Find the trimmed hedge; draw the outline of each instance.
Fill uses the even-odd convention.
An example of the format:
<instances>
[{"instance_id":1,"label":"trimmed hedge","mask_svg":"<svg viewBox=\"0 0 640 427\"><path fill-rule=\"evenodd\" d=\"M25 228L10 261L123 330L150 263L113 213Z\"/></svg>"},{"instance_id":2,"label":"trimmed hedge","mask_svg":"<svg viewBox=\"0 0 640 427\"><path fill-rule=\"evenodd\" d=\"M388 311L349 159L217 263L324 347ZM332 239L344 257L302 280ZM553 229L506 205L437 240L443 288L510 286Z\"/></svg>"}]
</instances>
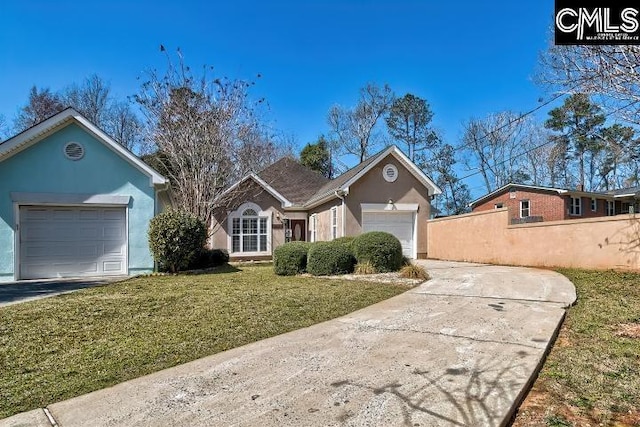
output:
<instances>
[{"instance_id":1,"label":"trimmed hedge","mask_svg":"<svg viewBox=\"0 0 640 427\"><path fill-rule=\"evenodd\" d=\"M207 238L206 226L200 219L186 212L174 210L167 210L151 219L148 232L148 238L150 250L155 260L159 263L161 268L175 273L188 267L199 255L203 249Z\"/></svg>"},{"instance_id":2,"label":"trimmed hedge","mask_svg":"<svg viewBox=\"0 0 640 427\"><path fill-rule=\"evenodd\" d=\"M307 261L307 272L315 276L345 274L354 272L355 260L353 255L345 243L334 241L327 242L319 242L313 243L309 249Z\"/></svg>"},{"instance_id":3,"label":"trimmed hedge","mask_svg":"<svg viewBox=\"0 0 640 427\"><path fill-rule=\"evenodd\" d=\"M353 252L356 258L358 263L371 263L376 271L381 272L386 272L397 271L403 266L403 256L401 244L397 238L390 233L378 231L372 231L358 236L352 243Z\"/></svg>"},{"instance_id":4,"label":"trimmed hedge","mask_svg":"<svg viewBox=\"0 0 640 427\"><path fill-rule=\"evenodd\" d=\"M333 242L340 243L346 246L349 250L353 252L352 245L355 238L354 236L345 236L334 239Z\"/></svg>"},{"instance_id":5,"label":"trimmed hedge","mask_svg":"<svg viewBox=\"0 0 640 427\"><path fill-rule=\"evenodd\" d=\"M287 243L276 248L273 253L274 272L278 275L289 276L306 272L307 268L307 256L311 244L307 242L300 242L296 241Z\"/></svg>"}]
</instances>

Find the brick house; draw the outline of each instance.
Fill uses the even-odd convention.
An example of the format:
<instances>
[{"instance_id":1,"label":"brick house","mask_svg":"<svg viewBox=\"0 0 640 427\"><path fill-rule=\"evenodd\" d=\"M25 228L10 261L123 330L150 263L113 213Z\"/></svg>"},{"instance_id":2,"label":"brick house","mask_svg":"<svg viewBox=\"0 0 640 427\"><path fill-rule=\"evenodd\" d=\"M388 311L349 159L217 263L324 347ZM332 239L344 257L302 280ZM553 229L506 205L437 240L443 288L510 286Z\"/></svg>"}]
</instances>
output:
<instances>
[{"instance_id":1,"label":"brick house","mask_svg":"<svg viewBox=\"0 0 640 427\"><path fill-rule=\"evenodd\" d=\"M638 201L640 197L640 187L629 188L604 192L591 192L548 187L527 185L510 183L471 202L470 206L473 212L478 212L502 208L509 208L511 224L531 222L550 221L608 216L638 212Z\"/></svg>"}]
</instances>

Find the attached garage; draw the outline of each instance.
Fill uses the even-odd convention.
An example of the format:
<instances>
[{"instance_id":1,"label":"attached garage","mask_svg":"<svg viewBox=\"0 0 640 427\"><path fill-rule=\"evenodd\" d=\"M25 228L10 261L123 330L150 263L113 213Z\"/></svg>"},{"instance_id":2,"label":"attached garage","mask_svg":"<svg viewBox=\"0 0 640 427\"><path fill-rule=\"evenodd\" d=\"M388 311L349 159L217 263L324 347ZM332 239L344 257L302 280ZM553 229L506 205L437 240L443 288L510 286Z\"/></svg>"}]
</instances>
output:
<instances>
[{"instance_id":1,"label":"attached garage","mask_svg":"<svg viewBox=\"0 0 640 427\"><path fill-rule=\"evenodd\" d=\"M362 232L377 231L382 231L387 232L397 237L401 244L405 256L411 258L416 258L416 228L415 226L417 205L414 210L413 205L404 208L408 210L383 210L380 206L370 207L367 209L363 204L362 217ZM385 204L381 206L387 207Z\"/></svg>"},{"instance_id":2,"label":"attached garage","mask_svg":"<svg viewBox=\"0 0 640 427\"><path fill-rule=\"evenodd\" d=\"M20 226L20 255L19 262L21 279L29 279L113 275L127 275L127 247L126 212L124 207L81 207L21 206L19 210Z\"/></svg>"},{"instance_id":3,"label":"attached garage","mask_svg":"<svg viewBox=\"0 0 640 427\"><path fill-rule=\"evenodd\" d=\"M0 182L3 190L0 194L0 283L26 279L128 275L145 274L154 271L154 261L149 249L147 233L151 219L171 204L167 179L162 176L70 107L0 144Z\"/></svg>"}]
</instances>

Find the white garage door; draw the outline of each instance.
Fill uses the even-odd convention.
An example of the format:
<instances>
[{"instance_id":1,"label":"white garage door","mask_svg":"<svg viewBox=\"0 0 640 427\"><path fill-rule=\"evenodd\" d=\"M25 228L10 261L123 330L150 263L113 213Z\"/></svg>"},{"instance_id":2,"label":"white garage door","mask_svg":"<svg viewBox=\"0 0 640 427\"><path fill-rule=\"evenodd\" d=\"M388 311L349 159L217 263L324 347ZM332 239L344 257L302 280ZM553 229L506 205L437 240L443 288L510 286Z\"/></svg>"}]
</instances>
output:
<instances>
[{"instance_id":1,"label":"white garage door","mask_svg":"<svg viewBox=\"0 0 640 427\"><path fill-rule=\"evenodd\" d=\"M125 208L46 207L24 206L20 208L20 255L19 262L21 279L91 276L114 275L122 275L127 273L126 250L127 245L126 234L126 217Z\"/></svg>"},{"instance_id":2,"label":"white garage door","mask_svg":"<svg viewBox=\"0 0 640 427\"><path fill-rule=\"evenodd\" d=\"M410 258L415 258L414 243L414 212L362 212L362 224L363 232L376 231L384 231L394 235L400 242L402 246L404 255Z\"/></svg>"}]
</instances>

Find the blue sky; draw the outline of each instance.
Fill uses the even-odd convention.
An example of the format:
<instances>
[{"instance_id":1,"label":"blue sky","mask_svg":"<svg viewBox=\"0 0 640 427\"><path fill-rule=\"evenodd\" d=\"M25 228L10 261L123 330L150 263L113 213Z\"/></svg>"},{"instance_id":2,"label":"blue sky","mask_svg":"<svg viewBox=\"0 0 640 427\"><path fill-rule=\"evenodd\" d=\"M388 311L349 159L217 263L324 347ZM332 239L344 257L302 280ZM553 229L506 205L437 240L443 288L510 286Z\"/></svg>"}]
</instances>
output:
<instances>
[{"instance_id":1,"label":"blue sky","mask_svg":"<svg viewBox=\"0 0 640 427\"><path fill-rule=\"evenodd\" d=\"M48 87L56 91L95 72L109 82L115 95L123 97L136 93L144 69L163 67L165 57L158 51L161 43L171 51L180 46L189 66L213 65L218 75L250 79L262 74L252 92L254 98L265 97L269 103L268 118L274 128L294 137L301 146L327 131L326 114L330 106L337 103L347 106L355 105L359 88L369 82L388 83L398 96L409 92L428 100L435 114L434 123L443 133L447 143L458 144L464 120L503 110L524 111L535 107L540 97L549 98L532 80L539 54L547 47L554 2L544 1L372 1L200 1L134 1L0 0L0 114L10 121L25 102L31 86Z\"/></svg>"}]
</instances>

